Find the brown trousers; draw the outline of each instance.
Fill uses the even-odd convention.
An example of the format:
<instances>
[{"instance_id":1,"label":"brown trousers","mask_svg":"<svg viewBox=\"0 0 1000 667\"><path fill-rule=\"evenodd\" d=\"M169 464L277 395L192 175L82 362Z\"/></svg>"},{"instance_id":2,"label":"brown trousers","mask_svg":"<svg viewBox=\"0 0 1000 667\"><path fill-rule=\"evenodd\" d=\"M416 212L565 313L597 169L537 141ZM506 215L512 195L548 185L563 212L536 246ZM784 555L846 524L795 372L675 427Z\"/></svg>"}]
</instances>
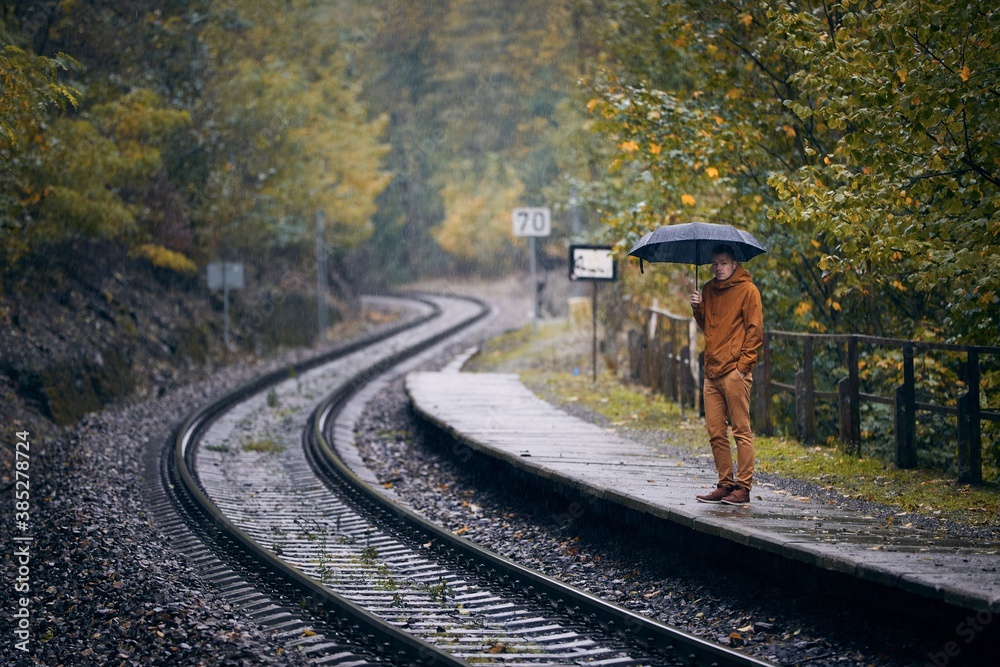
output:
<instances>
[{"instance_id":1,"label":"brown trousers","mask_svg":"<svg viewBox=\"0 0 1000 667\"><path fill-rule=\"evenodd\" d=\"M750 417L750 401L752 382L752 372L741 380L738 371L734 370L724 376L712 379L706 377L703 394L707 428L720 486L737 486L750 490L753 483L754 461L754 440ZM736 442L738 471L734 477L732 453L727 430L727 418Z\"/></svg>"}]
</instances>

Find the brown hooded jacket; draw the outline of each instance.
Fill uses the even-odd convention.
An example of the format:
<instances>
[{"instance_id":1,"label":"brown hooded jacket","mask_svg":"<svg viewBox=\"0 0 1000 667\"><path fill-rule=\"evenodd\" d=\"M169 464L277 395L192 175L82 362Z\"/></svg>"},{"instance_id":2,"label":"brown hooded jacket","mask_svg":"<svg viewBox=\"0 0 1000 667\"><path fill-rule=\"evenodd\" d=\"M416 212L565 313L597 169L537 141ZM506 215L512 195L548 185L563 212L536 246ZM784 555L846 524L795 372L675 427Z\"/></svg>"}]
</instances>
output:
<instances>
[{"instance_id":1,"label":"brown hooded jacket","mask_svg":"<svg viewBox=\"0 0 1000 667\"><path fill-rule=\"evenodd\" d=\"M757 351L763 340L763 317L760 293L752 281L752 276L739 265L730 278L722 282L712 279L703 286L701 306L693 306L694 318L705 334L705 353L704 366L705 376L709 378L720 378L735 369L744 374L750 373L757 360Z\"/></svg>"}]
</instances>

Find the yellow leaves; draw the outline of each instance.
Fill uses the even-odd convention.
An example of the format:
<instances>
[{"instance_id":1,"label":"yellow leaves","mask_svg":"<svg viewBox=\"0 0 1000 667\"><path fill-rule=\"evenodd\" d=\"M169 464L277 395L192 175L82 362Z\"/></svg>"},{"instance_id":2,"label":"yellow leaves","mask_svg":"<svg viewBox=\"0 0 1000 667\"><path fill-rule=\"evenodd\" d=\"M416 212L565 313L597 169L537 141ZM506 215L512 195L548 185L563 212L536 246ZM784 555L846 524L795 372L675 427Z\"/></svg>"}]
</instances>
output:
<instances>
[{"instance_id":1,"label":"yellow leaves","mask_svg":"<svg viewBox=\"0 0 1000 667\"><path fill-rule=\"evenodd\" d=\"M696 199L691 195L686 193L681 196L681 201L683 205L690 207L694 206L696 203Z\"/></svg>"},{"instance_id":2,"label":"yellow leaves","mask_svg":"<svg viewBox=\"0 0 1000 667\"><path fill-rule=\"evenodd\" d=\"M717 168L713 167L707 167L705 170L705 174L712 179L717 179L719 176L719 172Z\"/></svg>"},{"instance_id":3,"label":"yellow leaves","mask_svg":"<svg viewBox=\"0 0 1000 667\"><path fill-rule=\"evenodd\" d=\"M732 100L736 100L741 97L741 93L739 89L734 87L729 90L726 94L726 98Z\"/></svg>"},{"instance_id":4,"label":"yellow leaves","mask_svg":"<svg viewBox=\"0 0 1000 667\"><path fill-rule=\"evenodd\" d=\"M716 115L714 119L715 124L720 126L725 124L725 120L720 116Z\"/></svg>"},{"instance_id":5,"label":"yellow leaves","mask_svg":"<svg viewBox=\"0 0 1000 667\"><path fill-rule=\"evenodd\" d=\"M813 246L815 248L820 248L821 244L818 240L814 239L811 239L810 242Z\"/></svg>"},{"instance_id":6,"label":"yellow leaves","mask_svg":"<svg viewBox=\"0 0 1000 667\"><path fill-rule=\"evenodd\" d=\"M596 98L592 98L587 102L586 107L588 112L593 112L594 108L601 104L601 100Z\"/></svg>"},{"instance_id":7,"label":"yellow leaves","mask_svg":"<svg viewBox=\"0 0 1000 667\"><path fill-rule=\"evenodd\" d=\"M829 156L824 156L823 162L827 165L831 165L833 163L832 162Z\"/></svg>"},{"instance_id":8,"label":"yellow leaves","mask_svg":"<svg viewBox=\"0 0 1000 667\"><path fill-rule=\"evenodd\" d=\"M900 67L896 73L901 83L905 83L908 73L906 67Z\"/></svg>"},{"instance_id":9,"label":"yellow leaves","mask_svg":"<svg viewBox=\"0 0 1000 667\"><path fill-rule=\"evenodd\" d=\"M782 129L786 136L790 138L793 138L797 136L796 130L792 126L788 124L783 124Z\"/></svg>"},{"instance_id":10,"label":"yellow leaves","mask_svg":"<svg viewBox=\"0 0 1000 667\"><path fill-rule=\"evenodd\" d=\"M139 253L147 259L155 266L172 270L179 273L197 273L197 267L195 263L182 254L154 244L145 244L138 247Z\"/></svg>"},{"instance_id":11,"label":"yellow leaves","mask_svg":"<svg viewBox=\"0 0 1000 667\"><path fill-rule=\"evenodd\" d=\"M966 65L962 67L960 73L960 77L963 82L967 82L971 76L971 72L969 67Z\"/></svg>"},{"instance_id":12,"label":"yellow leaves","mask_svg":"<svg viewBox=\"0 0 1000 667\"><path fill-rule=\"evenodd\" d=\"M753 22L753 16L749 13L740 14L736 19L743 24L745 28L749 28Z\"/></svg>"},{"instance_id":13,"label":"yellow leaves","mask_svg":"<svg viewBox=\"0 0 1000 667\"><path fill-rule=\"evenodd\" d=\"M894 261L898 261L902 260L903 256L901 252L899 251L894 251L892 255L892 260Z\"/></svg>"},{"instance_id":14,"label":"yellow leaves","mask_svg":"<svg viewBox=\"0 0 1000 667\"><path fill-rule=\"evenodd\" d=\"M649 146L649 153L655 155L659 155L661 152L661 147L659 144L651 143Z\"/></svg>"},{"instance_id":15,"label":"yellow leaves","mask_svg":"<svg viewBox=\"0 0 1000 667\"><path fill-rule=\"evenodd\" d=\"M904 291L903 292L907 291L907 289L899 280L895 280L891 283L894 288L895 288L900 291Z\"/></svg>"},{"instance_id":16,"label":"yellow leaves","mask_svg":"<svg viewBox=\"0 0 1000 667\"><path fill-rule=\"evenodd\" d=\"M828 305L834 310L840 312L842 308L840 303L837 301L831 299L829 300L828 301Z\"/></svg>"},{"instance_id":17,"label":"yellow leaves","mask_svg":"<svg viewBox=\"0 0 1000 667\"><path fill-rule=\"evenodd\" d=\"M624 152L629 153L633 153L639 148L637 143L633 140L627 140L629 141L624 141L619 144L618 148Z\"/></svg>"},{"instance_id":18,"label":"yellow leaves","mask_svg":"<svg viewBox=\"0 0 1000 667\"><path fill-rule=\"evenodd\" d=\"M800 301L797 305L794 311L795 315L801 317L811 312L812 308L812 303L804 301Z\"/></svg>"}]
</instances>

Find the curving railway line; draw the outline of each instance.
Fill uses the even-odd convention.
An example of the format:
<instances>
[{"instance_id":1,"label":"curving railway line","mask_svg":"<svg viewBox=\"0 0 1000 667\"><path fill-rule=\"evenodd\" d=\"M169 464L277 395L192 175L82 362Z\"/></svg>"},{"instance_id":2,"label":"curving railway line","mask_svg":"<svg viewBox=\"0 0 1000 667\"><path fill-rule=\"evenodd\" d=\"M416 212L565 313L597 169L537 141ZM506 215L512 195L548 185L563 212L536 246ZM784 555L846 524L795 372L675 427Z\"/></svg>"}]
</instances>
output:
<instances>
[{"instance_id":1,"label":"curving railway line","mask_svg":"<svg viewBox=\"0 0 1000 667\"><path fill-rule=\"evenodd\" d=\"M230 600L252 614L286 650L300 650L315 664L469 665L765 665L761 661L702 640L609 603L483 549L409 510L360 463L353 442L354 427L368 397L392 378L427 360L488 315L487 306L467 298L427 296L406 300L413 316L405 323L359 340L293 368L266 376L189 415L161 456L158 505L153 509L175 543Z\"/></svg>"}]
</instances>

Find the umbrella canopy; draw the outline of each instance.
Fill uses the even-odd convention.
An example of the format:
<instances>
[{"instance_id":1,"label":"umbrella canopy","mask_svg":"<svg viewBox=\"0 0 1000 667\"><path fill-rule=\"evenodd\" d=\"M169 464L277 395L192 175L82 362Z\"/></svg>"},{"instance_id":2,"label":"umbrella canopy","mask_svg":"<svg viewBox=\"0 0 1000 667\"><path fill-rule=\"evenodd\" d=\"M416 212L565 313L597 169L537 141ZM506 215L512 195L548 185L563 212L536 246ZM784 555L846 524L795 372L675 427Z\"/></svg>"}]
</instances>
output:
<instances>
[{"instance_id":1,"label":"umbrella canopy","mask_svg":"<svg viewBox=\"0 0 1000 667\"><path fill-rule=\"evenodd\" d=\"M666 262L692 264L698 265L711 263L712 251L718 245L728 245L733 249L736 261L746 261L767 251L764 247L752 234L729 225L703 222L690 222L681 224L662 226L642 237L627 254L640 258L640 269L643 260L651 262Z\"/></svg>"}]
</instances>

